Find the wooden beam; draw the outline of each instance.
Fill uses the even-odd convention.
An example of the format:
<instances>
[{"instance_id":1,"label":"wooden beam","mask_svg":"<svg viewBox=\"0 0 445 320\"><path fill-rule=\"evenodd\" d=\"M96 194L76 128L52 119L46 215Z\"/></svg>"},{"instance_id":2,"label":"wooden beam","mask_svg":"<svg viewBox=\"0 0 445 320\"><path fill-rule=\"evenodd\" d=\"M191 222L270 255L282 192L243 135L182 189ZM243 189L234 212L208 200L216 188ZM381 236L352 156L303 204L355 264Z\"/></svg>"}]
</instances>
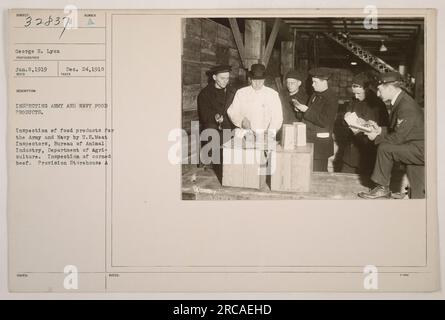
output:
<instances>
[{"instance_id":1,"label":"wooden beam","mask_svg":"<svg viewBox=\"0 0 445 320\"><path fill-rule=\"evenodd\" d=\"M405 19L403 21L393 20L388 20L383 18L379 18L378 22L378 26L386 26L390 25L401 26L419 26L424 24L423 18L419 20ZM327 23L326 21L314 19L297 18L295 19L283 19L284 23L289 24L297 24L301 23L306 24L322 24L326 25ZM347 19L348 26L352 24L353 25L363 25L363 19L361 18L359 19ZM328 22L334 24L342 24L343 22L342 20L334 19Z\"/></svg>"},{"instance_id":2,"label":"wooden beam","mask_svg":"<svg viewBox=\"0 0 445 320\"><path fill-rule=\"evenodd\" d=\"M245 40L245 50L246 68L250 69L251 65L254 64L259 63L264 55L265 46L266 42L266 22L262 20L258 19L245 19L245 30L244 34Z\"/></svg>"},{"instance_id":3,"label":"wooden beam","mask_svg":"<svg viewBox=\"0 0 445 320\"><path fill-rule=\"evenodd\" d=\"M293 49L292 47L293 55L293 68L296 69L299 67L298 61L299 59L297 52L297 34L296 30L293 30Z\"/></svg>"},{"instance_id":4,"label":"wooden beam","mask_svg":"<svg viewBox=\"0 0 445 320\"><path fill-rule=\"evenodd\" d=\"M239 53L242 63L244 68L247 68L245 58L245 50L241 34L239 28L236 18L229 18L229 21L231 28Z\"/></svg>"},{"instance_id":5,"label":"wooden beam","mask_svg":"<svg viewBox=\"0 0 445 320\"><path fill-rule=\"evenodd\" d=\"M313 58L314 66L315 68L319 67L319 40L318 35L315 35L313 41Z\"/></svg>"},{"instance_id":6,"label":"wooden beam","mask_svg":"<svg viewBox=\"0 0 445 320\"><path fill-rule=\"evenodd\" d=\"M290 28L295 27L318 28L325 28L330 29L335 28L344 31L345 27L341 24L334 24L330 25L322 24L300 23L295 23L293 24L289 24ZM382 25L378 24L378 30L388 30L409 31L413 31L417 30L418 26L414 25L410 26L404 26L386 25ZM346 26L347 30L366 30L363 25L348 25Z\"/></svg>"},{"instance_id":7,"label":"wooden beam","mask_svg":"<svg viewBox=\"0 0 445 320\"><path fill-rule=\"evenodd\" d=\"M283 90L283 84L280 77L277 77L273 80L275 80L275 83L277 87L277 91L279 92L282 92Z\"/></svg>"},{"instance_id":8,"label":"wooden beam","mask_svg":"<svg viewBox=\"0 0 445 320\"><path fill-rule=\"evenodd\" d=\"M415 41L415 50L410 71L415 77L419 68L423 70L423 66L419 65L424 63L424 46L423 42L424 32L423 28L420 28L419 32Z\"/></svg>"},{"instance_id":9,"label":"wooden beam","mask_svg":"<svg viewBox=\"0 0 445 320\"><path fill-rule=\"evenodd\" d=\"M292 41L293 39L293 30L291 30L288 24L282 23L281 22L279 31L278 33L276 42L277 41Z\"/></svg>"},{"instance_id":10,"label":"wooden beam","mask_svg":"<svg viewBox=\"0 0 445 320\"><path fill-rule=\"evenodd\" d=\"M270 37L269 37L262 61L263 64L267 67L277 36L280 26L281 22L281 18L276 18L274 22L274 23Z\"/></svg>"},{"instance_id":11,"label":"wooden beam","mask_svg":"<svg viewBox=\"0 0 445 320\"><path fill-rule=\"evenodd\" d=\"M348 27L347 30L349 32L376 33L386 33L409 34L417 34L417 28L404 29L392 28L379 27L379 29L373 30L367 30L362 27ZM311 25L290 25L291 29L295 28L295 29L315 32L316 31L327 31L332 32L334 31L343 32L346 30L340 26L337 27L333 26Z\"/></svg>"}]
</instances>

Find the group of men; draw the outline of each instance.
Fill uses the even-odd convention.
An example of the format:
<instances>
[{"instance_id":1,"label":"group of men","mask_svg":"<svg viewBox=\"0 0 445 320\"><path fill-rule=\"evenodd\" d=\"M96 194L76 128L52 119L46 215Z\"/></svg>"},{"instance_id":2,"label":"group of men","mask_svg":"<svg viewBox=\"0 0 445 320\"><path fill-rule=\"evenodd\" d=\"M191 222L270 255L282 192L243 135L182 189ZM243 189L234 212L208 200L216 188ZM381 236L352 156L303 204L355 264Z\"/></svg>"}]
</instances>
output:
<instances>
[{"instance_id":1,"label":"group of men","mask_svg":"<svg viewBox=\"0 0 445 320\"><path fill-rule=\"evenodd\" d=\"M273 130L279 134L283 124L291 124L297 121L306 123L307 141L314 144L313 171L327 171L328 160L334 153L334 145L333 132L338 110L338 99L336 93L329 86L330 68L316 68L309 71L312 82L313 94L308 98L302 85L306 79L297 70L290 70L285 76L286 88L280 93L264 85L266 77L266 67L261 64L253 64L248 74L249 85L236 91L229 83L231 67L226 65L217 66L208 71L212 81L198 94L198 111L201 130L212 128L218 130L240 128L255 131ZM366 132L351 128L352 144L361 159L365 161L364 172L369 172L375 185L370 191L358 193L360 197L371 199L390 197L389 185L393 166L396 161L406 165L408 178L411 186L411 198L424 198L424 126L423 111L411 97L402 88L402 80L400 74L393 72L379 74L377 96L369 89L370 81L364 73L353 77L352 90L354 97L349 112L354 112L369 124ZM384 102L391 102L389 116Z\"/></svg>"}]
</instances>

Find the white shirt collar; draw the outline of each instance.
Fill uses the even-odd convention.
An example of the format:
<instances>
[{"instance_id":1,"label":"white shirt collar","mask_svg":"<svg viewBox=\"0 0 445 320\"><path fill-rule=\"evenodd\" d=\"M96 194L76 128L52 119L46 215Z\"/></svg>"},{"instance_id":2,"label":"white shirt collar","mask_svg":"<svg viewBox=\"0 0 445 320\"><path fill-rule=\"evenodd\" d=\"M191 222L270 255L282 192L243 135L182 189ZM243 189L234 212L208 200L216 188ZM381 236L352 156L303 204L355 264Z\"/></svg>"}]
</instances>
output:
<instances>
[{"instance_id":1,"label":"white shirt collar","mask_svg":"<svg viewBox=\"0 0 445 320\"><path fill-rule=\"evenodd\" d=\"M400 90L393 98L391 101L391 105L394 106L395 103L400 94L401 94L402 90Z\"/></svg>"},{"instance_id":2,"label":"white shirt collar","mask_svg":"<svg viewBox=\"0 0 445 320\"><path fill-rule=\"evenodd\" d=\"M255 90L251 85L249 86L251 91L255 93L257 93L261 92L265 90L265 86L263 85L261 89L257 90Z\"/></svg>"}]
</instances>

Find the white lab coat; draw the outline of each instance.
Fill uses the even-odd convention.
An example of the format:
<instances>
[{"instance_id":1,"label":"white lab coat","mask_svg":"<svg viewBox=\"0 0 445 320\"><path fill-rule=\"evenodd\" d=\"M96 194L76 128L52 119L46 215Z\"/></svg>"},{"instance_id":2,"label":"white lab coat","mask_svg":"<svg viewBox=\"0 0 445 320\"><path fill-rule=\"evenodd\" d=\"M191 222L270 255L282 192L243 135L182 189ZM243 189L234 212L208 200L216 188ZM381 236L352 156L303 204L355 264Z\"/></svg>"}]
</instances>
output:
<instances>
[{"instance_id":1,"label":"white lab coat","mask_svg":"<svg viewBox=\"0 0 445 320\"><path fill-rule=\"evenodd\" d=\"M227 112L234 125L241 128L241 124L244 117L245 117L251 122L251 129L255 131L264 130L275 130L277 131L282 127L283 117L281 102L278 93L274 90L268 87L264 86L259 90L255 90L250 86L239 89L236 93L232 103L228 109Z\"/></svg>"}]
</instances>

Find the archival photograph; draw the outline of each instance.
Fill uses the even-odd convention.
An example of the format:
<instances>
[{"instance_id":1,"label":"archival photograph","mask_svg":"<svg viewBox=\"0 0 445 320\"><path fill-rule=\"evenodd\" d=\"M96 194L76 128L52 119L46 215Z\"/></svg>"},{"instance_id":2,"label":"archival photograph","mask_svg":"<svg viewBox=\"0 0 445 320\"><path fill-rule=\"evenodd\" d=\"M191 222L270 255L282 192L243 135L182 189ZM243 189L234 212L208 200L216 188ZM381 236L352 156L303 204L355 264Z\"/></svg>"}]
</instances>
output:
<instances>
[{"instance_id":1,"label":"archival photograph","mask_svg":"<svg viewBox=\"0 0 445 320\"><path fill-rule=\"evenodd\" d=\"M371 200L380 199L397 200L424 199L426 195L425 179L424 62L424 18L359 17L305 18L300 17L240 18L184 18L182 24L182 200L356 199Z\"/></svg>"}]
</instances>

